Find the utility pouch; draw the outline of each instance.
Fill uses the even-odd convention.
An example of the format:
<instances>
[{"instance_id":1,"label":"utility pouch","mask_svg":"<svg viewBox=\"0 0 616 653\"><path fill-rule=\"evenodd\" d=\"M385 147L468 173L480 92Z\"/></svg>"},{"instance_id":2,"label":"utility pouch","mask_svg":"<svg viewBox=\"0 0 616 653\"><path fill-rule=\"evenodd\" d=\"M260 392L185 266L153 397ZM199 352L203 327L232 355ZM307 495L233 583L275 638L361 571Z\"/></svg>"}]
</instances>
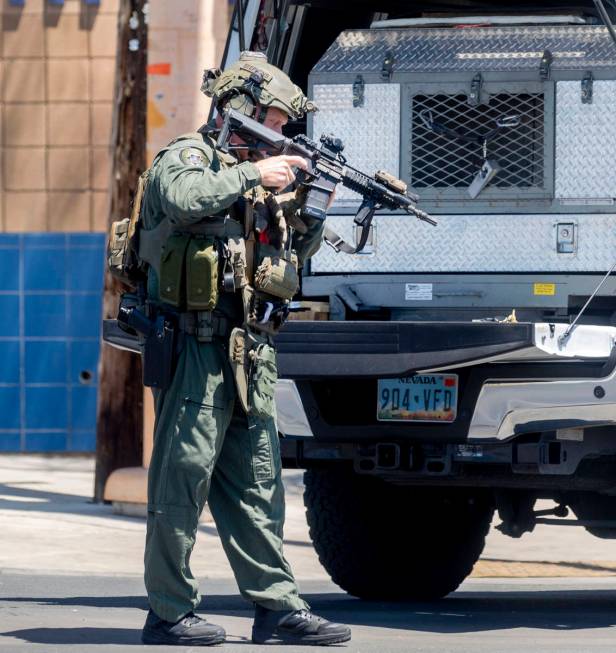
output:
<instances>
[{"instance_id":1,"label":"utility pouch","mask_svg":"<svg viewBox=\"0 0 616 653\"><path fill-rule=\"evenodd\" d=\"M218 253L215 239L210 238L194 236L188 244L186 255L186 310L207 311L212 311L218 303Z\"/></svg>"},{"instance_id":2,"label":"utility pouch","mask_svg":"<svg viewBox=\"0 0 616 653\"><path fill-rule=\"evenodd\" d=\"M162 314L153 321L151 331L146 335L143 347L143 385L161 390L167 389L171 383L175 366L176 338L176 331L173 326Z\"/></svg>"},{"instance_id":3,"label":"utility pouch","mask_svg":"<svg viewBox=\"0 0 616 653\"><path fill-rule=\"evenodd\" d=\"M255 273L255 289L282 299L291 299L296 293L299 287L299 278L296 265L282 258L266 256L262 260Z\"/></svg>"},{"instance_id":4,"label":"utility pouch","mask_svg":"<svg viewBox=\"0 0 616 653\"><path fill-rule=\"evenodd\" d=\"M255 290L250 286L246 286L242 292L245 321L246 326L258 333L267 334L271 336L276 335L279 331L287 318L289 311L289 300L284 300Z\"/></svg>"},{"instance_id":5,"label":"utility pouch","mask_svg":"<svg viewBox=\"0 0 616 653\"><path fill-rule=\"evenodd\" d=\"M230 262L233 270L234 280L235 290L244 288L248 284L247 273L247 266L246 243L245 239L241 237L229 237L227 241L227 246L230 256Z\"/></svg>"},{"instance_id":6,"label":"utility pouch","mask_svg":"<svg viewBox=\"0 0 616 653\"><path fill-rule=\"evenodd\" d=\"M248 401L251 413L262 418L274 416L275 405L274 400L277 375L276 354L274 349L268 342L261 342L257 340L248 351L249 364L248 377Z\"/></svg>"},{"instance_id":7,"label":"utility pouch","mask_svg":"<svg viewBox=\"0 0 616 653\"><path fill-rule=\"evenodd\" d=\"M167 239L162 251L160 267L159 294L161 301L178 308L183 307L185 291L185 262L186 252L191 236L190 234L173 234Z\"/></svg>"},{"instance_id":8,"label":"utility pouch","mask_svg":"<svg viewBox=\"0 0 616 653\"><path fill-rule=\"evenodd\" d=\"M130 217L113 222L110 229L107 252L107 262L110 273L124 283L131 285L136 284L144 279L145 275L138 254L139 246L138 239L140 228L140 214L142 202L150 170L146 170L139 178L137 190L134 198Z\"/></svg>"},{"instance_id":9,"label":"utility pouch","mask_svg":"<svg viewBox=\"0 0 616 653\"><path fill-rule=\"evenodd\" d=\"M229 357L235 380L239 399L244 411L259 418L271 417L274 413L274 397L277 375L275 350L269 343L266 338L250 332L242 328L237 328L232 331L230 339Z\"/></svg>"},{"instance_id":10,"label":"utility pouch","mask_svg":"<svg viewBox=\"0 0 616 653\"><path fill-rule=\"evenodd\" d=\"M249 413L248 392L247 365L246 350L246 341L247 333L245 329L241 328L234 328L231 333L229 344L229 360L232 369L239 400L244 412Z\"/></svg>"},{"instance_id":11,"label":"utility pouch","mask_svg":"<svg viewBox=\"0 0 616 653\"><path fill-rule=\"evenodd\" d=\"M128 234L130 222L128 217L118 221L114 221L111 226L108 243L107 254L108 267L111 274L122 281L129 280L126 272L129 249L129 241Z\"/></svg>"}]
</instances>

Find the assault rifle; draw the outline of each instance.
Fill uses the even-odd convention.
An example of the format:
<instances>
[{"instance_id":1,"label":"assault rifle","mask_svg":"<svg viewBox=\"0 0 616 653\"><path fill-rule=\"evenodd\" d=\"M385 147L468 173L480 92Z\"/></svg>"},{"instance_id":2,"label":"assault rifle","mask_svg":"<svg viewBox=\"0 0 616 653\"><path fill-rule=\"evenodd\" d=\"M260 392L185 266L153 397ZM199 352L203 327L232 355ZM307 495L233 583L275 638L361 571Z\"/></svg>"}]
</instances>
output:
<instances>
[{"instance_id":1,"label":"assault rifle","mask_svg":"<svg viewBox=\"0 0 616 653\"><path fill-rule=\"evenodd\" d=\"M377 209L402 210L436 227L436 222L425 212L415 207L420 197L408 191L406 183L383 171L377 171L374 176L370 176L350 166L342 153L344 146L342 140L331 135L322 135L319 144L302 134L290 139L231 108L224 112L224 121L218 135L217 148L224 152L234 149L246 149L265 150L273 154L287 154L298 155L308 160L308 170L298 173L298 181L308 187L305 204L302 209L302 216L324 221L330 197L339 183L362 196L363 200L354 219L360 230L357 246L353 248L326 226L324 233L326 241L337 251L353 254L361 251L367 242L374 213ZM230 139L233 134L239 135L247 144L238 146L230 145Z\"/></svg>"}]
</instances>

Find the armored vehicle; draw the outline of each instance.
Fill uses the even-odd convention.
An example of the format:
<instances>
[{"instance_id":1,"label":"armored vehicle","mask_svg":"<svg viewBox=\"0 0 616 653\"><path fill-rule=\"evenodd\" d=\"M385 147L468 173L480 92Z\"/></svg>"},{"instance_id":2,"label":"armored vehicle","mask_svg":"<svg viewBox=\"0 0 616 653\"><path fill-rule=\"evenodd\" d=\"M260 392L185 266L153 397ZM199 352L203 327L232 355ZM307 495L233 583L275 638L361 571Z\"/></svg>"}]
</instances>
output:
<instances>
[{"instance_id":1,"label":"armored vehicle","mask_svg":"<svg viewBox=\"0 0 616 653\"><path fill-rule=\"evenodd\" d=\"M262 50L304 88L320 109L305 122L289 125L289 136L302 131L314 138L330 133L343 140L348 161L365 171L384 169L405 181L438 223L436 228L400 213L378 210L365 250L353 257L324 246L305 268L295 314L277 338L280 381L276 389L283 464L305 469L305 501L312 540L324 567L344 590L363 598L422 599L446 596L468 575L481 554L490 524L515 538L543 523L578 524L599 537L616 538L616 283L610 275L616 256L616 49L610 17L602 2L455 2L247 0L231 28L223 65L238 58L241 48ZM327 219L329 226L352 243L359 197L340 187Z\"/></svg>"},{"instance_id":2,"label":"armored vehicle","mask_svg":"<svg viewBox=\"0 0 616 653\"><path fill-rule=\"evenodd\" d=\"M378 211L366 249L353 257L324 246L305 269L296 318L327 317L323 320L291 320L278 338L280 377L277 395L284 464L305 469L305 500L311 536L323 565L342 589L364 598L427 598L447 595L469 574L480 554L495 511L497 528L516 538L543 522L560 522L570 510L578 523L600 537L616 537L616 421L615 282L609 276L572 329L568 329L616 259L616 50L600 3L407 2L367 0L312 2L247 2L243 14L245 47L260 48L306 90L320 110L296 128L314 138L331 133L343 140L348 161L365 171L384 169L405 180L439 225L435 228L401 214ZM359 198L340 186L327 224L351 243ZM225 57L230 61L239 54L239 32L232 28ZM538 499L554 500L554 508L535 510Z\"/></svg>"}]
</instances>

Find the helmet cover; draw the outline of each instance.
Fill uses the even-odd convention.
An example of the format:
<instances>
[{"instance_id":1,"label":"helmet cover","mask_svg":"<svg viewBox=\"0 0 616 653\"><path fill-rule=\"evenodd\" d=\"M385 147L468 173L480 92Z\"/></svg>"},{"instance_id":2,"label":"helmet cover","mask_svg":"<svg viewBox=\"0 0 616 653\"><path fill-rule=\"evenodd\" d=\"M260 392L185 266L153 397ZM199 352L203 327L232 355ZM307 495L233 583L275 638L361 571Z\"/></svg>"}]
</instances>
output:
<instances>
[{"instance_id":1,"label":"helmet cover","mask_svg":"<svg viewBox=\"0 0 616 653\"><path fill-rule=\"evenodd\" d=\"M263 53L243 51L239 60L223 72L218 69L209 69L204 71L203 82L201 89L204 94L213 99L217 106L228 103L234 108L252 116L257 105L267 108L274 107L286 113L292 121L301 118L305 113L318 110L316 105L307 99L300 88L281 70L268 62L266 57Z\"/></svg>"}]
</instances>

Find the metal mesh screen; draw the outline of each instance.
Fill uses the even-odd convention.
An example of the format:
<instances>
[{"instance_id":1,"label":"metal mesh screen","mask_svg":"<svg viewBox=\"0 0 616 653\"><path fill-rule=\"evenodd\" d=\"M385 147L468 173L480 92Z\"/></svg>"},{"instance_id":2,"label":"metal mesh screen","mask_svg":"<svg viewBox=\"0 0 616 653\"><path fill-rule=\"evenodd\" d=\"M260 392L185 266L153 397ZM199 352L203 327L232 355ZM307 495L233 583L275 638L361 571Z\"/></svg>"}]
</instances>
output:
<instances>
[{"instance_id":1,"label":"metal mesh screen","mask_svg":"<svg viewBox=\"0 0 616 653\"><path fill-rule=\"evenodd\" d=\"M497 92L489 96L489 101L478 106L471 106L465 94L419 94L412 96L411 165L410 178L412 187L426 189L468 188L483 163L483 137L495 129L498 121L513 116L520 117L516 125L502 128L487 142L487 158L497 163L500 169L490 184L491 188L542 190L544 186L544 97L542 93L519 93ZM456 138L452 132L459 134L461 138Z\"/></svg>"}]
</instances>

